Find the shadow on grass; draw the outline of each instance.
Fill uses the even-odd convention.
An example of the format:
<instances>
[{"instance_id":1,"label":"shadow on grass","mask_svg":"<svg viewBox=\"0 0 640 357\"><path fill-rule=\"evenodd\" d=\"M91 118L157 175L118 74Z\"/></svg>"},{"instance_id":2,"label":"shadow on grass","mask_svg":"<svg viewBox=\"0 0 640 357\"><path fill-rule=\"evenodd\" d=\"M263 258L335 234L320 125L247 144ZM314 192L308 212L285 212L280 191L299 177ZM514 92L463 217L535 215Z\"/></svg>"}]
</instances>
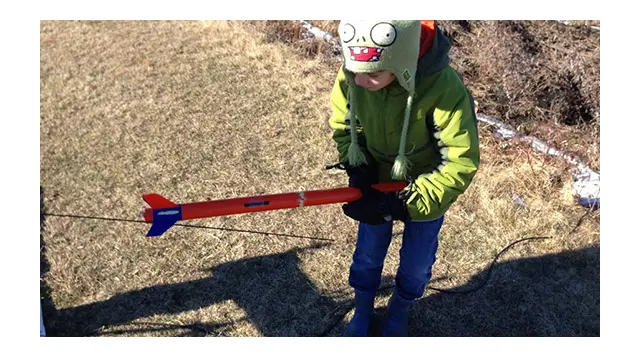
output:
<instances>
[{"instance_id":1,"label":"shadow on grass","mask_svg":"<svg viewBox=\"0 0 640 357\"><path fill-rule=\"evenodd\" d=\"M54 334L56 333L55 329L50 329L47 322L55 318L56 314L56 310L51 297L51 290L44 280L44 276L49 270L49 264L47 259L43 233L44 233L46 225L44 201L44 190L41 185L40 190L40 294L42 314L43 322L45 326L45 331L47 335Z\"/></svg>"},{"instance_id":2,"label":"shadow on grass","mask_svg":"<svg viewBox=\"0 0 640 357\"><path fill-rule=\"evenodd\" d=\"M193 311L230 300L240 307L246 315L246 320L265 336L296 336L306 333L313 334L326 321L322 321L340 306L334 300L319 293L303 271L299 269L300 261L297 254L306 250L320 249L327 244L318 244L313 246L290 250L282 253L243 259L218 265L211 269L211 277L175 284L159 285L117 295L107 300L57 311L55 320L50 321L59 336L124 335L128 333L157 332L173 329L184 330L184 327L143 322L132 324L134 320L165 314L176 314L188 311ZM238 321L221 323L198 323L190 326L191 335L225 335L225 327ZM100 331L103 326L112 327L118 325L128 330Z\"/></svg>"},{"instance_id":3,"label":"shadow on grass","mask_svg":"<svg viewBox=\"0 0 640 357\"><path fill-rule=\"evenodd\" d=\"M600 292L599 247L594 247L557 254L508 261L496 264L490 281L481 289L469 294L452 294L436 292L427 296L416 303L411 309L410 336L600 336ZM459 290L474 288L485 279L486 270L472 278L466 286L461 286Z\"/></svg>"},{"instance_id":4,"label":"shadow on grass","mask_svg":"<svg viewBox=\"0 0 640 357\"><path fill-rule=\"evenodd\" d=\"M196 310L229 300L241 308L245 315L241 320L246 320L264 336L315 336L319 335L340 336L345 326L342 316L351 307L351 301L340 302L319 293L313 283L300 268L299 252L323 248L325 243L280 253L244 259L218 265L212 268L210 277L181 283L154 286L117 295L107 300L56 311L50 301L47 289L43 290L43 309L49 336L124 336L149 332L155 335L162 335L163 331L176 329L183 336L225 336L227 327L238 322L225 317L224 322L201 321L189 326L181 326L133 321L157 315L174 314ZM489 282L479 290L469 294L432 293L415 303L410 310L409 336L599 336L599 248L588 248L570 252L508 261L496 264ZM470 278L468 284L455 288L461 290L472 289L485 280L486 270ZM378 335L385 309L377 308L372 335ZM393 289L386 289L379 294L386 299ZM384 276L383 284L392 283L392 277ZM439 278L435 277L431 286L437 286Z\"/></svg>"}]
</instances>

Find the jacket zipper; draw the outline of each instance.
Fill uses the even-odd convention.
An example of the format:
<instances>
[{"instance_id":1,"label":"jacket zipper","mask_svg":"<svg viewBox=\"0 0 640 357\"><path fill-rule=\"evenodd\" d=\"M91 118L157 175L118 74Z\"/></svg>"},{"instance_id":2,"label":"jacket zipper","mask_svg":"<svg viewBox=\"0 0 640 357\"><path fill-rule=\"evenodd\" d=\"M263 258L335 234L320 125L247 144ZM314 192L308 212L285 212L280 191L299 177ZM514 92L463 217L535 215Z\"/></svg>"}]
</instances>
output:
<instances>
[{"instance_id":1,"label":"jacket zipper","mask_svg":"<svg viewBox=\"0 0 640 357\"><path fill-rule=\"evenodd\" d=\"M387 151L389 147L389 144L387 138L387 127L386 129L387 124L385 118L385 112L387 99L388 97L387 88L383 88L382 91L383 96L382 101L382 105L380 111L381 115L380 118L382 130L382 134L384 139L384 144L383 148L382 148L385 154L387 157L389 153Z\"/></svg>"}]
</instances>

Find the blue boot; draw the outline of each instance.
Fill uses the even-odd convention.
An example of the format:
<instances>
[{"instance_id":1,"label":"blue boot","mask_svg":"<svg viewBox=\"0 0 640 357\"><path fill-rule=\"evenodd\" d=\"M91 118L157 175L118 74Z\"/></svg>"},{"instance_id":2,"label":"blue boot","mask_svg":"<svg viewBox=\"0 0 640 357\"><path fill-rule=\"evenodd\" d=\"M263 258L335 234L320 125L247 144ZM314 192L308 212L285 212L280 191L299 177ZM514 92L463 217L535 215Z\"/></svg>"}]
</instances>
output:
<instances>
[{"instance_id":1,"label":"blue boot","mask_svg":"<svg viewBox=\"0 0 640 357\"><path fill-rule=\"evenodd\" d=\"M406 300L394 293L388 303L387 312L381 331L382 337L404 337L408 336L408 310L412 301Z\"/></svg>"},{"instance_id":2,"label":"blue boot","mask_svg":"<svg viewBox=\"0 0 640 357\"><path fill-rule=\"evenodd\" d=\"M372 319L374 310L374 305L375 293L366 293L355 291L355 311L353 317L347 326L344 332L344 337L366 337L368 334Z\"/></svg>"}]
</instances>

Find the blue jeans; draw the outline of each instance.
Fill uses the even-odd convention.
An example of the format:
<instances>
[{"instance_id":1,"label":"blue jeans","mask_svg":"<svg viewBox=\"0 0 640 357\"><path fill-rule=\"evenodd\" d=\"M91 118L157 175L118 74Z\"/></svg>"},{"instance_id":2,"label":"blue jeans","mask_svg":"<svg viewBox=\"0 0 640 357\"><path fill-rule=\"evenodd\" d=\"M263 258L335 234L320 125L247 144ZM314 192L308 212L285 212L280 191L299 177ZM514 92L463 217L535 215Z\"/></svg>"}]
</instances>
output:
<instances>
[{"instance_id":1,"label":"blue jeans","mask_svg":"<svg viewBox=\"0 0 640 357\"><path fill-rule=\"evenodd\" d=\"M436 253L438 246L438 236L445 216L431 221L410 221L405 223L400 254L400 263L395 279L395 290L403 299L412 301L422 297L426 286L432 275L432 266L436 259ZM360 222L359 225L357 241L349 276L349 283L355 290L366 293L376 293L380 285L383 266L392 235L392 222L387 222L381 225L370 225Z\"/></svg>"}]
</instances>

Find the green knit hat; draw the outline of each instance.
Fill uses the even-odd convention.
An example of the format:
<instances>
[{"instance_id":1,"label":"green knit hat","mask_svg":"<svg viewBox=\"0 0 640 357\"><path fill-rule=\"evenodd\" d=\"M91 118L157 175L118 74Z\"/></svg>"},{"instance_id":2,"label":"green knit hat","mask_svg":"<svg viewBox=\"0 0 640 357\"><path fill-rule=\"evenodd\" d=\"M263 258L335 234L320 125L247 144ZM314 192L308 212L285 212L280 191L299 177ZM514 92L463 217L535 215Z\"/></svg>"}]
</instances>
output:
<instances>
[{"instance_id":1,"label":"green knit hat","mask_svg":"<svg viewBox=\"0 0 640 357\"><path fill-rule=\"evenodd\" d=\"M386 70L393 72L401 86L405 88L409 93L407 101L399 150L391 173L393 178L398 180L407 178L407 173L411 164L405 155L406 139L415 85L415 78L419 53L421 26L420 21L394 20L375 21L361 20L348 21L342 20L339 26L339 30L344 60L344 66L347 71L358 73L368 73ZM366 163L366 159L357 142L355 105L356 99L350 86L348 97L351 109L355 113L350 113L351 141L348 153L349 165L358 166Z\"/></svg>"}]
</instances>

